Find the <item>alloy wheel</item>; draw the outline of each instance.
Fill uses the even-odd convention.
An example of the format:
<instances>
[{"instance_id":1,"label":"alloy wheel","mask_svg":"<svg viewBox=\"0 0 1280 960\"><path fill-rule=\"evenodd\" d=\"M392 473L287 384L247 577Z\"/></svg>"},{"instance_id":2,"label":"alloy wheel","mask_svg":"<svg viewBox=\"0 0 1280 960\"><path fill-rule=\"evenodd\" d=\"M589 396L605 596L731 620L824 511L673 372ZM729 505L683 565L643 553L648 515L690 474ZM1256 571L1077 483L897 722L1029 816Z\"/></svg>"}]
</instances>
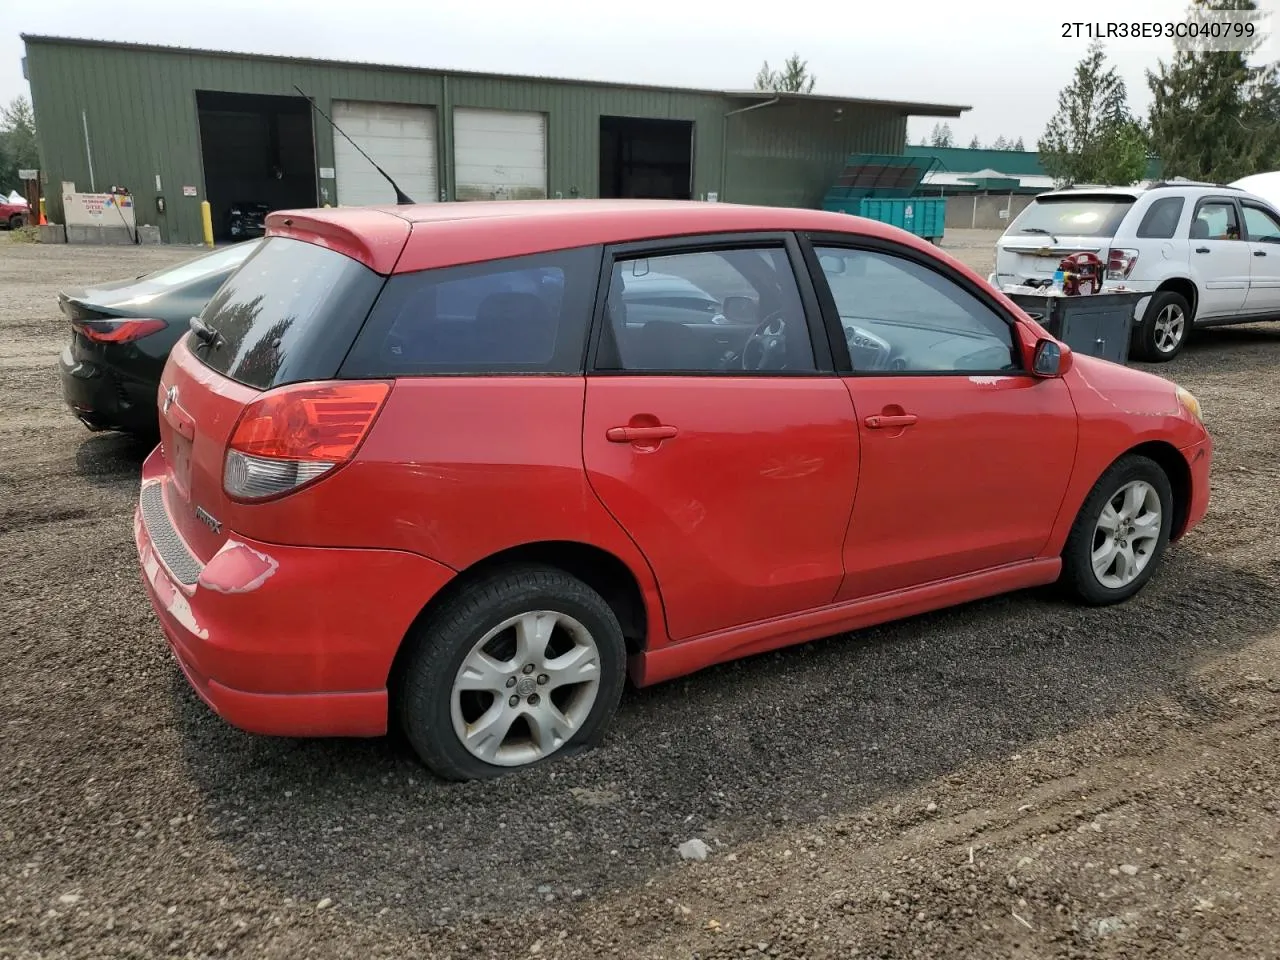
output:
<instances>
[{"instance_id":1,"label":"alloy wheel","mask_svg":"<svg viewBox=\"0 0 1280 960\"><path fill-rule=\"evenodd\" d=\"M1164 354L1174 353L1185 335L1186 321L1184 312L1180 306L1174 303L1169 303L1161 309L1154 322L1154 342L1157 350Z\"/></svg>"},{"instance_id":2,"label":"alloy wheel","mask_svg":"<svg viewBox=\"0 0 1280 960\"><path fill-rule=\"evenodd\" d=\"M1091 560L1094 575L1102 586L1112 589L1121 589L1136 580L1150 562L1158 546L1162 525L1162 507L1159 495L1154 486L1144 480L1134 480L1121 487L1104 505L1095 527Z\"/></svg>"},{"instance_id":3,"label":"alloy wheel","mask_svg":"<svg viewBox=\"0 0 1280 960\"><path fill-rule=\"evenodd\" d=\"M594 638L582 623L565 613L540 609L510 617L486 633L470 650L454 678L451 694L451 715L454 732L465 749L480 761L500 766L520 766L538 761L562 748L587 721L598 694L601 674L600 653Z\"/></svg>"}]
</instances>

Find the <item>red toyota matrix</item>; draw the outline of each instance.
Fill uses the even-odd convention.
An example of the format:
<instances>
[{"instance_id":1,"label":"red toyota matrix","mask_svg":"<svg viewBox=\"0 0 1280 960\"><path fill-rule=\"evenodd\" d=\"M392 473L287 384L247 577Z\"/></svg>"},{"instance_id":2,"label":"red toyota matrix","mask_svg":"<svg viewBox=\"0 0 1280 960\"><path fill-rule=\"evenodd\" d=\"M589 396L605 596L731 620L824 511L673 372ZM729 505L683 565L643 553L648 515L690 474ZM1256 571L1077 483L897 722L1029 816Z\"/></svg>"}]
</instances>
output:
<instances>
[{"instance_id":1,"label":"red toyota matrix","mask_svg":"<svg viewBox=\"0 0 1280 960\"><path fill-rule=\"evenodd\" d=\"M807 210L673 202L573 200L312 210L272 214L265 241L213 298L168 359L160 389L162 443L145 462L134 532L146 586L168 642L197 693L225 720L250 732L294 736L377 736L399 723L425 764L445 778L489 777L597 744L617 707L626 675L647 686L723 661L1011 590L1056 582L1089 605L1129 599L1152 577L1167 546L1201 520L1208 504L1211 444L1194 397L1165 379L1072 353L966 267L905 232L860 218Z\"/></svg>"}]
</instances>

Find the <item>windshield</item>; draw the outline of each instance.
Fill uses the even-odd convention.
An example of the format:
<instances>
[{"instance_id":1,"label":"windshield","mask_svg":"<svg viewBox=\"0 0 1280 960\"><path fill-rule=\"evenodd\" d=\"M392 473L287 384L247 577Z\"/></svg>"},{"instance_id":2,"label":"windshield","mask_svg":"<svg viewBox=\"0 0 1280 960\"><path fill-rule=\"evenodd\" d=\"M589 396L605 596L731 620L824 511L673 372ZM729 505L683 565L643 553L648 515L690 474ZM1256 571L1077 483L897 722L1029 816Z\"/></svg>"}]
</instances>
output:
<instances>
[{"instance_id":1,"label":"windshield","mask_svg":"<svg viewBox=\"0 0 1280 960\"><path fill-rule=\"evenodd\" d=\"M262 240L253 240L246 242L238 243L188 261L175 267L160 270L142 277L148 284L163 287L177 287L198 279L204 278L219 272L229 272L242 264L259 245Z\"/></svg>"},{"instance_id":2,"label":"windshield","mask_svg":"<svg viewBox=\"0 0 1280 960\"><path fill-rule=\"evenodd\" d=\"M207 347L192 335L187 344L208 367L249 386L264 389L292 382L333 378L382 285L382 278L360 263L337 252L300 240L272 237L264 240L207 304L200 319L218 334L215 344Z\"/></svg>"},{"instance_id":3,"label":"windshield","mask_svg":"<svg viewBox=\"0 0 1280 960\"><path fill-rule=\"evenodd\" d=\"M1121 221L1136 200L1135 196L1115 194L1091 195L1058 195L1038 198L1025 208L1009 226L1006 235L1093 237L1113 236Z\"/></svg>"}]
</instances>

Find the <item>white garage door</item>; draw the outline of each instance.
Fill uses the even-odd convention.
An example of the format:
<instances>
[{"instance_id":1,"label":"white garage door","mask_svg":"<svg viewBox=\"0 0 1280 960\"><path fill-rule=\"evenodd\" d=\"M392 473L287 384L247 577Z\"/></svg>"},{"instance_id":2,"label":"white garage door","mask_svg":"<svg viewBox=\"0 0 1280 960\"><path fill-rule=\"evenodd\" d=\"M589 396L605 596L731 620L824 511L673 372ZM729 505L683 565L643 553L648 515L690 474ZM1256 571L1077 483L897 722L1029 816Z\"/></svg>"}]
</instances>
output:
<instances>
[{"instance_id":1,"label":"white garage door","mask_svg":"<svg viewBox=\"0 0 1280 960\"><path fill-rule=\"evenodd\" d=\"M547 194L546 137L546 116L540 113L458 108L454 112L456 195L458 200L519 199L545 198Z\"/></svg>"},{"instance_id":2,"label":"white garage door","mask_svg":"<svg viewBox=\"0 0 1280 960\"><path fill-rule=\"evenodd\" d=\"M334 100L332 115L336 123L417 203L438 201L435 110L429 107L396 104ZM340 206L359 206L396 203L394 191L372 165L337 131L333 133L337 198Z\"/></svg>"}]
</instances>

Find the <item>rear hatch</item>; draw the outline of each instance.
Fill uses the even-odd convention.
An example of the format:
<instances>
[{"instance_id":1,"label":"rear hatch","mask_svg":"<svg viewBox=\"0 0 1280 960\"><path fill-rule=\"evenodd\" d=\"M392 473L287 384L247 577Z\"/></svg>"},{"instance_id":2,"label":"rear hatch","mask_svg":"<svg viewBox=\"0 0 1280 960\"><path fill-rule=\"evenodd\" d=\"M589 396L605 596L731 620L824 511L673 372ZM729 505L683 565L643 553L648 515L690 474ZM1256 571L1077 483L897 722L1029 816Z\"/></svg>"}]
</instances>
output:
<instances>
[{"instance_id":1,"label":"rear hatch","mask_svg":"<svg viewBox=\"0 0 1280 960\"><path fill-rule=\"evenodd\" d=\"M313 243L301 238L306 230L294 220L290 236L269 236L208 302L190 333L182 338L171 353L160 384L161 438L168 471L164 493L170 519L201 563L207 563L236 526L238 511L253 509L254 498L232 497L223 486L232 436L257 437L259 453L272 424L289 428L316 414L314 406L282 405L279 400L315 392L310 384L334 378L385 280L362 262L333 249L333 237ZM285 463L295 481L310 468L289 467L286 461L261 458L273 470Z\"/></svg>"},{"instance_id":2,"label":"rear hatch","mask_svg":"<svg viewBox=\"0 0 1280 960\"><path fill-rule=\"evenodd\" d=\"M1081 252L1092 253L1105 263L1112 240L1120 224L1137 199L1134 193L1073 191L1047 194L1036 197L1012 222L997 243L995 272L997 285L1051 279L1063 258Z\"/></svg>"}]
</instances>

